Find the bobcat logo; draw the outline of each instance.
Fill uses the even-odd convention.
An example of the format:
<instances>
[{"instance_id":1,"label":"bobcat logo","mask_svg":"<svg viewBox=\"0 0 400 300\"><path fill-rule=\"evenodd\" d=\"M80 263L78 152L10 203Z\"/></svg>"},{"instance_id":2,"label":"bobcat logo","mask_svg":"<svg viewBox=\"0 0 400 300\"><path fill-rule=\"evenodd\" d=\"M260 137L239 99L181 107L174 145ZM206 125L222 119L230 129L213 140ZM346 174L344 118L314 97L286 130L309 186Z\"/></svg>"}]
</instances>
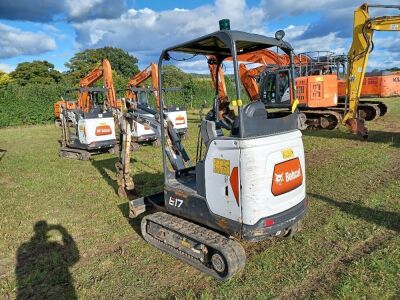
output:
<instances>
[{"instance_id":1,"label":"bobcat logo","mask_svg":"<svg viewBox=\"0 0 400 300\"><path fill-rule=\"evenodd\" d=\"M283 173L279 174L275 174L275 181L278 185L282 185L284 179L283 177Z\"/></svg>"}]
</instances>

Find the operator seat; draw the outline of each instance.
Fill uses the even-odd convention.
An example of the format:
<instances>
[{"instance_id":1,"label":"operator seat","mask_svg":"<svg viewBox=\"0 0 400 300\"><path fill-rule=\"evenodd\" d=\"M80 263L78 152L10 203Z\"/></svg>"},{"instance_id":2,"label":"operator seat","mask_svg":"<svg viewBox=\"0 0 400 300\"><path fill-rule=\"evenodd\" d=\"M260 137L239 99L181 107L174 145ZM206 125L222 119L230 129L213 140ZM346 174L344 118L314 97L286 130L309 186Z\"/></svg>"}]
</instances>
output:
<instances>
[{"instance_id":1,"label":"operator seat","mask_svg":"<svg viewBox=\"0 0 400 300\"><path fill-rule=\"evenodd\" d=\"M260 118L266 118L268 117L267 114L265 107L265 105L260 101L253 101L255 102L251 102L246 105L243 110L244 113L246 118L255 118L253 117Z\"/></svg>"},{"instance_id":2,"label":"operator seat","mask_svg":"<svg viewBox=\"0 0 400 300\"><path fill-rule=\"evenodd\" d=\"M266 111L265 106L261 101L256 101L248 104L243 108L243 121L242 125L244 136L250 136L262 134L265 130L266 124L267 118L268 120L268 115Z\"/></svg>"},{"instance_id":3,"label":"operator seat","mask_svg":"<svg viewBox=\"0 0 400 300\"><path fill-rule=\"evenodd\" d=\"M200 126L200 130L202 138L207 148L208 148L210 142L215 138L219 136L223 136L223 133L221 129L217 129L216 126L216 122L211 120L203 119L201 122Z\"/></svg>"}]
</instances>

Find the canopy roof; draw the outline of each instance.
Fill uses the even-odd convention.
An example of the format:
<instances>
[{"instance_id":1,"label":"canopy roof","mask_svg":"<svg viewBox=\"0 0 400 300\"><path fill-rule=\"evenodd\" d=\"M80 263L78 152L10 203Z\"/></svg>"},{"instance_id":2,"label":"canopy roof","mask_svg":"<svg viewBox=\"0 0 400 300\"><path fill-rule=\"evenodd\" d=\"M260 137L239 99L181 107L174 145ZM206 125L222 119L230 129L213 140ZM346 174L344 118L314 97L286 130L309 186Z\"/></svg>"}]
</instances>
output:
<instances>
[{"instance_id":1,"label":"canopy roof","mask_svg":"<svg viewBox=\"0 0 400 300\"><path fill-rule=\"evenodd\" d=\"M170 51L182 52L194 54L211 55L219 56L223 58L230 57L233 49L233 45L236 44L237 53L245 53L272 47L280 47L285 53L289 54L293 49L290 44L282 40L257 34L231 30L220 30L193 40L168 48L163 51L163 57L167 58Z\"/></svg>"}]
</instances>

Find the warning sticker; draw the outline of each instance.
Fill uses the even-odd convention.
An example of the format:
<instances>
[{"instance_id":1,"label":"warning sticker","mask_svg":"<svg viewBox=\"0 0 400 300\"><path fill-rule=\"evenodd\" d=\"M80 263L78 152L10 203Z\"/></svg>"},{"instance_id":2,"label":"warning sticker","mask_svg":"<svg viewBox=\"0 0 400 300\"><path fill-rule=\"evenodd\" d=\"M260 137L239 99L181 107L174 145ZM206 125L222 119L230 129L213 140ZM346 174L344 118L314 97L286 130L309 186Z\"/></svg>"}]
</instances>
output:
<instances>
[{"instance_id":1,"label":"warning sticker","mask_svg":"<svg viewBox=\"0 0 400 300\"><path fill-rule=\"evenodd\" d=\"M230 161L228 160L216 158L214 158L213 161L213 172L215 173L224 175L229 176L230 174Z\"/></svg>"},{"instance_id":2,"label":"warning sticker","mask_svg":"<svg viewBox=\"0 0 400 300\"><path fill-rule=\"evenodd\" d=\"M283 159L285 159L292 158L294 155L293 149L289 148L287 149L285 149L281 151Z\"/></svg>"}]
</instances>

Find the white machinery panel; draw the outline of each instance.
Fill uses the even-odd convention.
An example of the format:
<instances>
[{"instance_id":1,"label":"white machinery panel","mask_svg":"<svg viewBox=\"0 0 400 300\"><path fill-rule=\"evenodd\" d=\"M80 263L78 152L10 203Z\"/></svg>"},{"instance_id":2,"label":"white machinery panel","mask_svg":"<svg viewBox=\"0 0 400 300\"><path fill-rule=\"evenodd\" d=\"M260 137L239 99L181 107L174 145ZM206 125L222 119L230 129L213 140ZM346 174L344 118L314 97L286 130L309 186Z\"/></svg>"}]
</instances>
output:
<instances>
[{"instance_id":1,"label":"white machinery panel","mask_svg":"<svg viewBox=\"0 0 400 300\"><path fill-rule=\"evenodd\" d=\"M82 144L90 144L94 142L106 141L111 140L116 140L115 132L115 128L114 117L100 118L84 119L80 119L78 122L78 127L79 139Z\"/></svg>"},{"instance_id":2,"label":"white machinery panel","mask_svg":"<svg viewBox=\"0 0 400 300\"><path fill-rule=\"evenodd\" d=\"M217 139L210 143L205 161L205 175L206 197L211 211L216 214L232 220L241 221L248 225L253 225L261 219L286 211L304 200L306 195L305 180L305 166L303 145L300 130L262 137L243 139Z\"/></svg>"},{"instance_id":3,"label":"white machinery panel","mask_svg":"<svg viewBox=\"0 0 400 300\"><path fill-rule=\"evenodd\" d=\"M288 133L253 139L240 140L241 156L240 176L241 181L242 213L243 223L250 225L254 225L260 219L277 214L289 209L304 200L306 195L305 182L305 166L303 145L301 137L302 133L299 130ZM291 190L276 196L272 193L272 184L274 180L279 184L296 180L300 179L299 186ZM300 164L296 169L289 172L281 172L274 176L274 168L282 162L288 161L299 158Z\"/></svg>"},{"instance_id":4,"label":"white machinery panel","mask_svg":"<svg viewBox=\"0 0 400 300\"><path fill-rule=\"evenodd\" d=\"M185 110L181 111L177 110L177 111L168 112L166 113L168 118L173 124L174 129L182 130L183 129L187 129L188 125L187 124L187 114Z\"/></svg>"},{"instance_id":5,"label":"white machinery panel","mask_svg":"<svg viewBox=\"0 0 400 300\"><path fill-rule=\"evenodd\" d=\"M211 211L216 214L236 221L240 221L241 217L240 199L236 199L230 181L230 176L234 168L239 168L239 157L240 153L237 141L226 139L228 140L217 140L210 143L205 162L205 175L206 197Z\"/></svg>"},{"instance_id":6,"label":"white machinery panel","mask_svg":"<svg viewBox=\"0 0 400 300\"><path fill-rule=\"evenodd\" d=\"M141 124L135 121L133 121L132 136L135 138L139 138L143 136L150 135L155 135L155 133L153 129L147 124ZM144 114L148 117L153 117L153 116L149 114Z\"/></svg>"}]
</instances>

